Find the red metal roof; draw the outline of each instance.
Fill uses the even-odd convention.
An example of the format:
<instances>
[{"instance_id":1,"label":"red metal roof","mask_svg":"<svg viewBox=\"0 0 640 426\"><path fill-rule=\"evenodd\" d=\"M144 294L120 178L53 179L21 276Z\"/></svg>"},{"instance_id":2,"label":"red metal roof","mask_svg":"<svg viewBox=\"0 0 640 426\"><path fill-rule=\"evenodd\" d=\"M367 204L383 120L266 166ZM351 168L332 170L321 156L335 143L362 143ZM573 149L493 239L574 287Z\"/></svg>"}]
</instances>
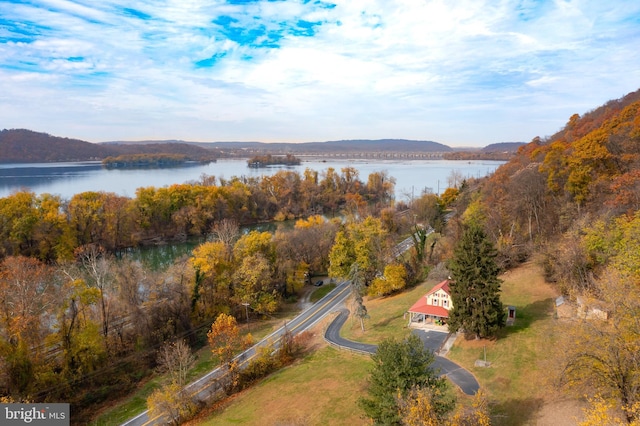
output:
<instances>
[{"instance_id":1,"label":"red metal roof","mask_svg":"<svg viewBox=\"0 0 640 426\"><path fill-rule=\"evenodd\" d=\"M410 313L417 313L431 315L446 318L448 318L448 310L440 306L436 306L427 304L427 297L421 297L409 310Z\"/></svg>"},{"instance_id":2,"label":"red metal roof","mask_svg":"<svg viewBox=\"0 0 640 426\"><path fill-rule=\"evenodd\" d=\"M450 297L449 280L444 280L432 288L425 296L426 297L432 294L441 289L444 290Z\"/></svg>"},{"instance_id":3,"label":"red metal roof","mask_svg":"<svg viewBox=\"0 0 640 426\"><path fill-rule=\"evenodd\" d=\"M419 299L407 312L413 313L417 313L436 316L446 318L448 318L448 310L440 306L436 306L428 304L428 296L432 294L441 289L450 295L449 285L449 281L445 280L435 286L424 296Z\"/></svg>"}]
</instances>

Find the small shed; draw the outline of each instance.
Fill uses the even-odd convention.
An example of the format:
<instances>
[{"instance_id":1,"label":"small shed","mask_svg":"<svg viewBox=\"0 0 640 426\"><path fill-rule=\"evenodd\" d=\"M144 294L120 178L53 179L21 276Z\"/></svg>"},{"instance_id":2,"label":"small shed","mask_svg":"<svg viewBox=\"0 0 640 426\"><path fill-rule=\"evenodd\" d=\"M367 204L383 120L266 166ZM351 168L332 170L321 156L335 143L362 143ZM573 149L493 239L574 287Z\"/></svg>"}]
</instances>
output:
<instances>
[{"instance_id":1,"label":"small shed","mask_svg":"<svg viewBox=\"0 0 640 426\"><path fill-rule=\"evenodd\" d=\"M506 323L508 326L514 324L516 316L516 307L514 306L508 306L507 311L507 318Z\"/></svg>"}]
</instances>

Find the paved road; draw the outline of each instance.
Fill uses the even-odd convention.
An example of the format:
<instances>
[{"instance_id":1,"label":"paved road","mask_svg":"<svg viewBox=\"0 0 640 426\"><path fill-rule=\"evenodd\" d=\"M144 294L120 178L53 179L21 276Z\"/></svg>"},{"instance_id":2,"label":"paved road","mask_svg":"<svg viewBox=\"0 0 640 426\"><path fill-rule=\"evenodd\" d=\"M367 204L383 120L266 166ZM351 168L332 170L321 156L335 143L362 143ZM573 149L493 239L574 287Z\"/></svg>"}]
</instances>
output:
<instances>
[{"instance_id":1,"label":"paved road","mask_svg":"<svg viewBox=\"0 0 640 426\"><path fill-rule=\"evenodd\" d=\"M334 311L336 307L342 305L350 293L348 282L344 281L322 299L301 313L288 323L236 357L241 368L247 364L255 355L259 347L270 344L277 345L280 336L285 332L285 328L293 334L297 334L310 328L330 312ZM224 373L224 369L219 367L185 387L192 397L204 401L208 399L218 391L219 379ZM122 426L143 426L167 423L162 418L149 418L147 410L137 416L125 422ZM400 255L412 246L412 239L409 237L399 244L394 251L394 255Z\"/></svg>"},{"instance_id":2,"label":"paved road","mask_svg":"<svg viewBox=\"0 0 640 426\"><path fill-rule=\"evenodd\" d=\"M443 357L435 355L435 360L431 366L434 370L447 377L461 389L466 395L475 395L479 389L479 385L476 379L471 373L455 363ZM375 353L377 346L375 345L350 341L340 336L340 330L348 318L349 312L345 307L339 310L339 314L329 326L325 333L325 339L331 343L343 348L358 352L371 354ZM426 348L434 352L440 349L446 339L448 334L443 332L432 331L414 330L423 342Z\"/></svg>"},{"instance_id":3,"label":"paved road","mask_svg":"<svg viewBox=\"0 0 640 426\"><path fill-rule=\"evenodd\" d=\"M259 347L271 344L277 346L279 339L286 330L292 333L297 334L312 327L326 315L344 302L350 293L348 283L343 282L323 298L277 330L235 358L239 363L241 368L247 364L255 355ZM201 378L186 386L186 390L190 392L194 399L205 401L219 391L219 379L226 371L222 368L217 368ZM166 423L163 418L149 418L148 411L146 411L122 424L122 426L136 426L162 424Z\"/></svg>"},{"instance_id":4,"label":"paved road","mask_svg":"<svg viewBox=\"0 0 640 426\"><path fill-rule=\"evenodd\" d=\"M399 243L393 248L392 253L395 258L399 257L401 255L412 247L414 246L414 240L412 236L410 236L405 239ZM427 236L434 232L433 228L429 226L426 234Z\"/></svg>"}]
</instances>

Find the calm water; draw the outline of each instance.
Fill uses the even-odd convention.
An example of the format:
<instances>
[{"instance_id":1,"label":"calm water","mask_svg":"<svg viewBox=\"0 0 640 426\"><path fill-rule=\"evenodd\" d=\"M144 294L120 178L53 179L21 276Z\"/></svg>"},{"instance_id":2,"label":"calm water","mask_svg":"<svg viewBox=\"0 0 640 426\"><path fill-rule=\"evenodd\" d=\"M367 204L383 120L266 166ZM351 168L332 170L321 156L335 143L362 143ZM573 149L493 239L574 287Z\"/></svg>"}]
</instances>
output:
<instances>
[{"instance_id":1,"label":"calm water","mask_svg":"<svg viewBox=\"0 0 640 426\"><path fill-rule=\"evenodd\" d=\"M75 194L88 191L99 191L112 192L123 196L134 197L137 188L151 186L160 187L197 180L204 174L228 179L234 176L242 176L255 177L274 174L283 168L277 167L255 169L247 167L246 159L228 159L205 165L197 165L174 168L150 169L106 170L97 162L16 164L0 164L0 197L5 197L21 189L27 189L39 194L46 193L57 194L68 200ZM331 167L338 171L347 166L356 168L359 172L359 178L366 183L369 173L385 171L396 180L395 194L397 200L407 200L414 196L419 196L425 189L437 193L442 193L447 186L447 180L454 172L464 178L485 176L491 173L504 162L500 161L399 160L317 160L303 161L301 165L287 168L301 173L307 168L321 172Z\"/></svg>"}]
</instances>

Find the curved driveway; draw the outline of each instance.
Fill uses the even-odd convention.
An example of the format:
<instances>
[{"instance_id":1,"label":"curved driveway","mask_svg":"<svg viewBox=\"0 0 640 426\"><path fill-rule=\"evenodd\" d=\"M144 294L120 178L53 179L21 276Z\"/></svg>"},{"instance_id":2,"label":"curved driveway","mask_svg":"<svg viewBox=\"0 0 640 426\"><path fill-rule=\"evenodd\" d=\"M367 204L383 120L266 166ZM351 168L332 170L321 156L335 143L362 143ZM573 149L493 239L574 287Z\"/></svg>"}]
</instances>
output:
<instances>
[{"instance_id":1,"label":"curved driveway","mask_svg":"<svg viewBox=\"0 0 640 426\"><path fill-rule=\"evenodd\" d=\"M476 379L470 372L453 362L443 357L434 354L435 360L431 366L434 370L442 375L446 376L459 387L466 395L475 395L479 389L479 385ZM340 336L340 330L348 318L349 310L345 308L339 309L339 314L329 326L325 333L325 339L334 345L354 351L362 353L371 354L375 353L377 345L368 344L350 341ZM423 342L426 348L434 352L439 349L446 339L448 333L433 331L414 330L414 333L418 335Z\"/></svg>"}]
</instances>

